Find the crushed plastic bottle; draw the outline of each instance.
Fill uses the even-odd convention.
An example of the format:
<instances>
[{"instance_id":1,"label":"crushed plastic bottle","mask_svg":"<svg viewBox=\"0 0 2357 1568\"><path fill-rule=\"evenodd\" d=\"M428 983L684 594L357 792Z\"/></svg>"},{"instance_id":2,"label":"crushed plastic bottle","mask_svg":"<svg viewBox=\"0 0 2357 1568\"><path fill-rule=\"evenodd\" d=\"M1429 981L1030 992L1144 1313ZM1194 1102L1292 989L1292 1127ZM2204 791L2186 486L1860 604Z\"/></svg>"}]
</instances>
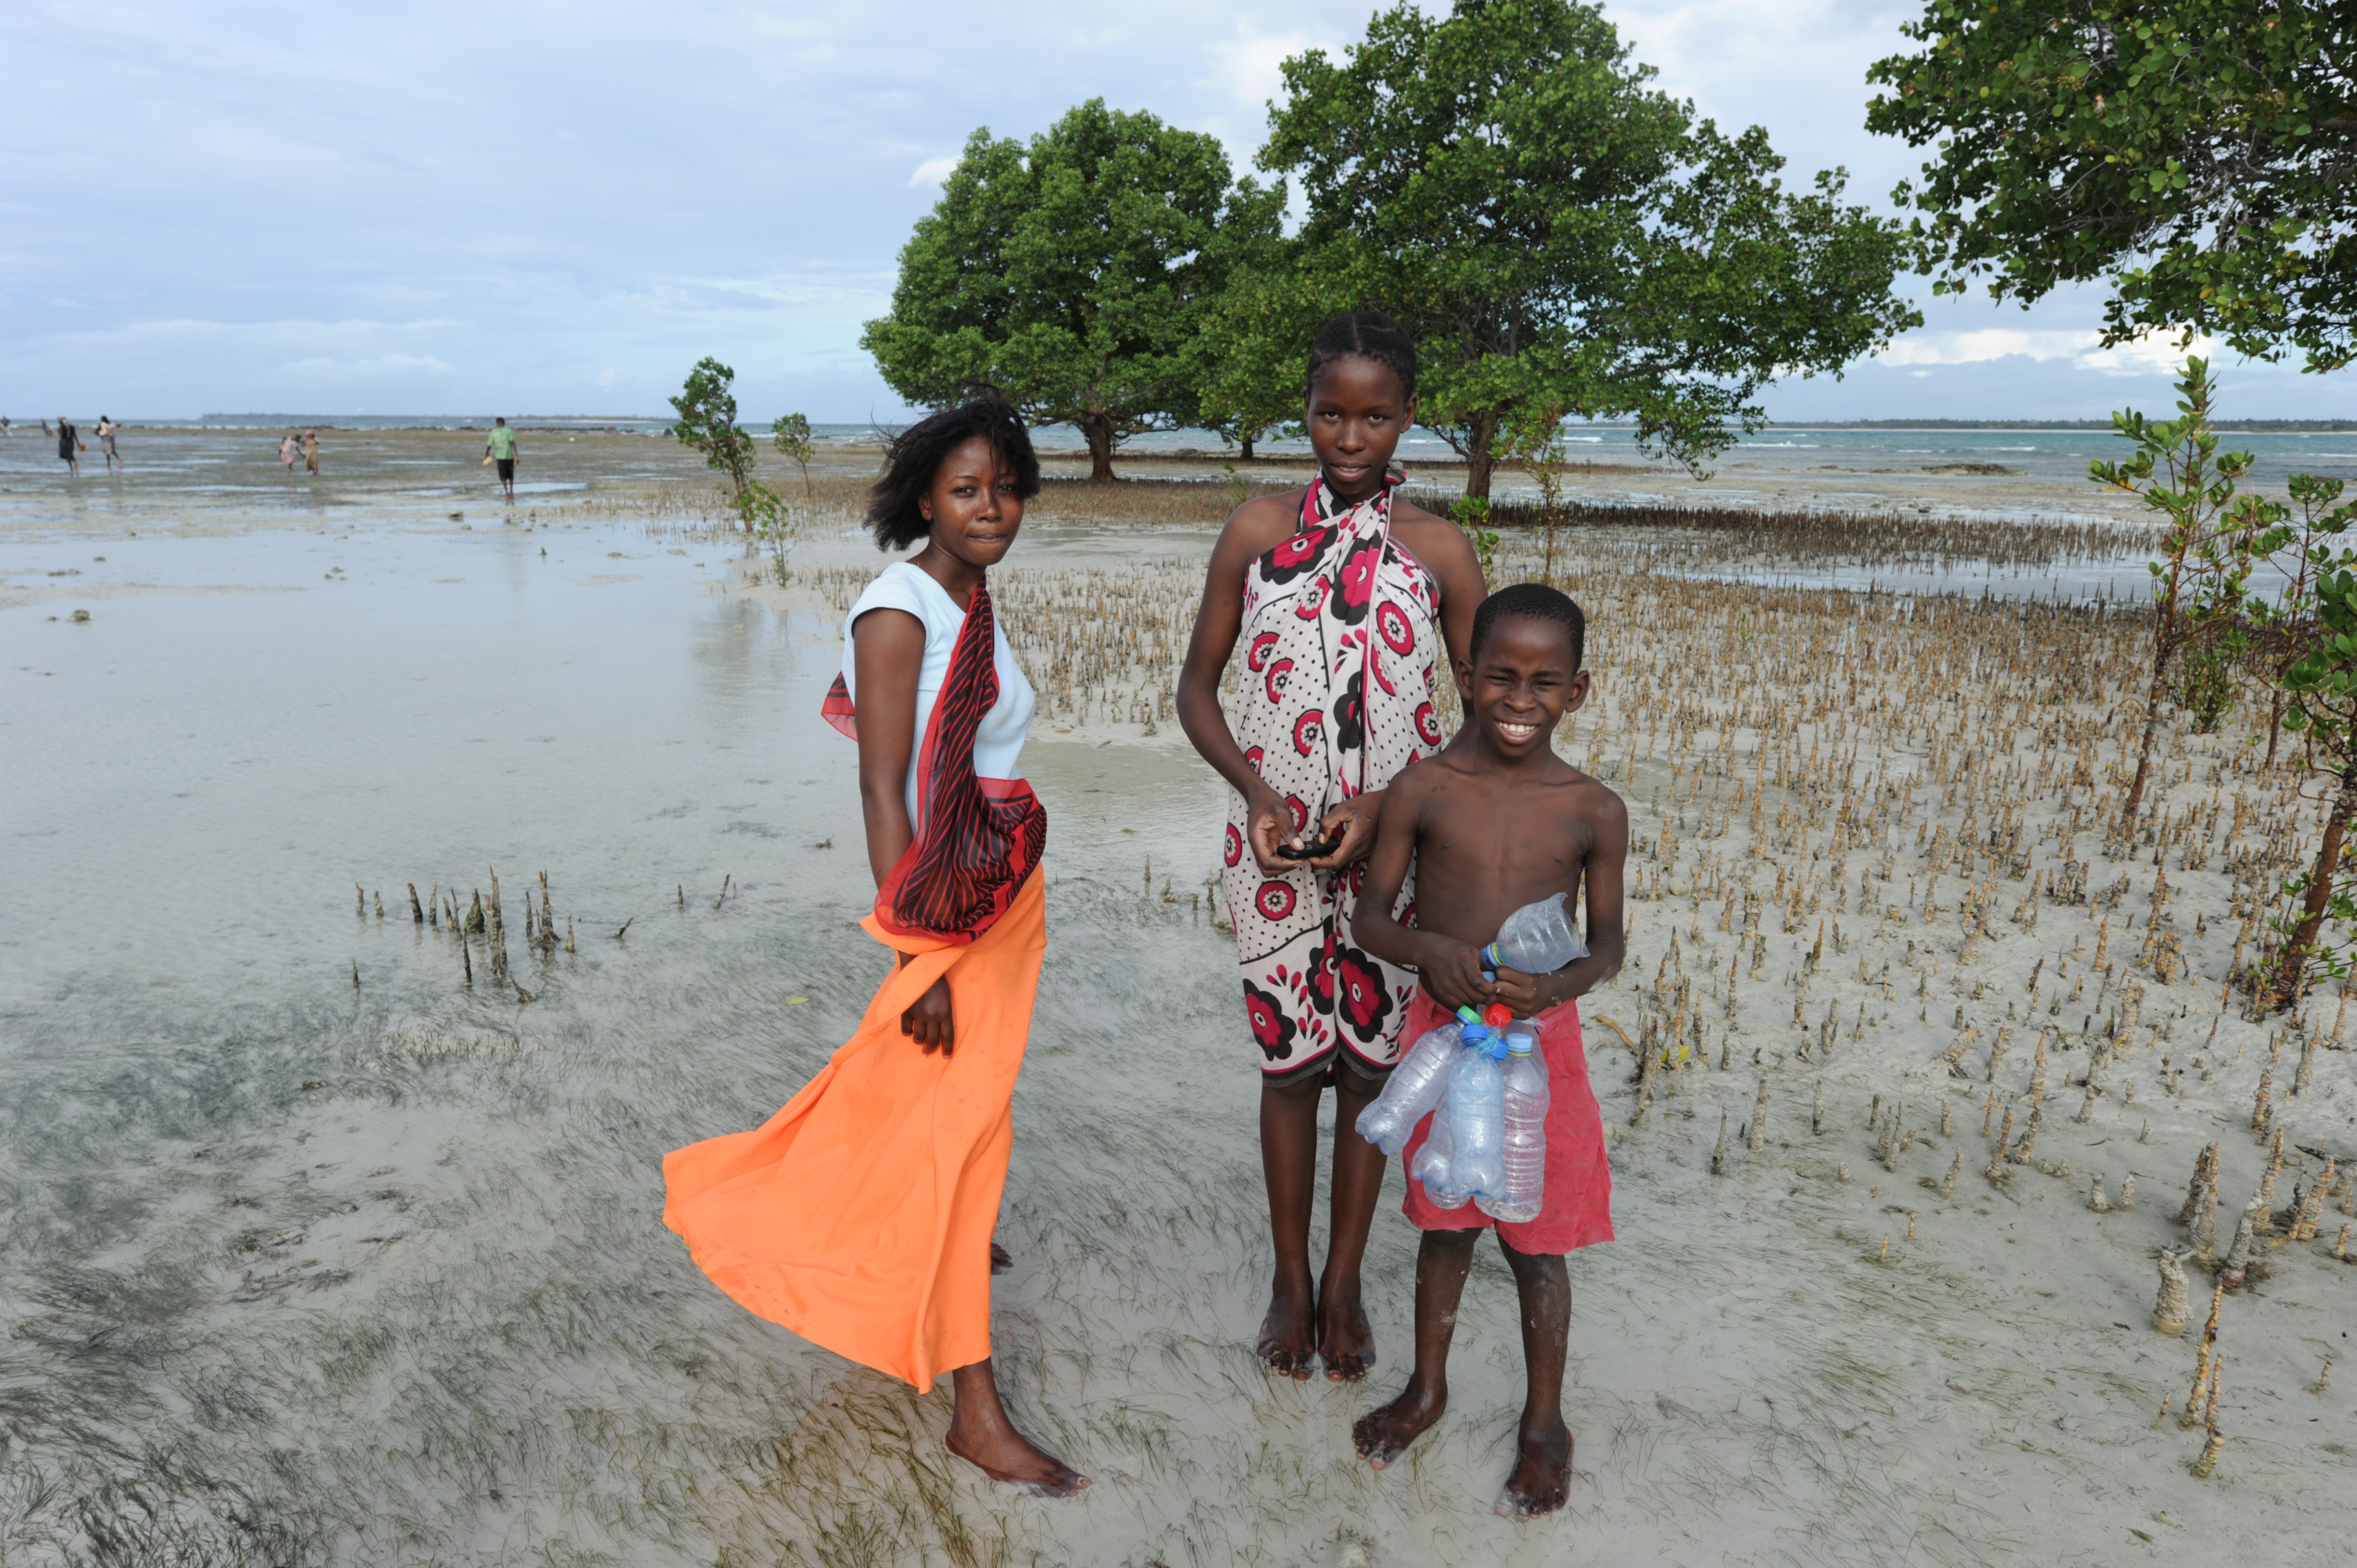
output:
<instances>
[{"instance_id":1,"label":"crushed plastic bottle","mask_svg":"<svg viewBox=\"0 0 2357 1568\"><path fill-rule=\"evenodd\" d=\"M1433 1111L1428 1133L1411 1166L1410 1177L1425 1186L1428 1198L1440 1208L1452 1209L1463 1207L1473 1196L1473 1189L1462 1184L1456 1171L1456 1149L1448 1095L1444 1091L1438 1107ZM1476 1058L1486 1062L1491 1032L1487 1025L1477 1022L1461 1025L1462 1047L1456 1052L1443 1083L1452 1088L1458 1074Z\"/></svg>"},{"instance_id":2,"label":"crushed plastic bottle","mask_svg":"<svg viewBox=\"0 0 2357 1568\"><path fill-rule=\"evenodd\" d=\"M1479 1195L1476 1200L1482 1212L1509 1223L1526 1223L1537 1217L1543 1205L1545 1155L1544 1128L1551 1093L1545 1058L1538 1049L1538 1026L1533 1019L1512 1024L1505 1032L1508 1055L1502 1076L1502 1187L1496 1192Z\"/></svg>"},{"instance_id":3,"label":"crushed plastic bottle","mask_svg":"<svg viewBox=\"0 0 2357 1568\"><path fill-rule=\"evenodd\" d=\"M1449 1190L1471 1196L1502 1191L1504 1174L1502 1160L1503 1112L1501 1059L1506 1052L1504 1040L1485 1026L1476 1040L1473 1027L1466 1028L1466 1044L1443 1100L1443 1112L1449 1124L1451 1148L1448 1182Z\"/></svg>"},{"instance_id":4,"label":"crushed plastic bottle","mask_svg":"<svg viewBox=\"0 0 2357 1568\"><path fill-rule=\"evenodd\" d=\"M1355 1123L1356 1131L1388 1156L1395 1155L1406 1145L1417 1123L1439 1102L1461 1052L1463 1026L1479 1021L1470 1008L1459 1008L1458 1018L1426 1032L1405 1054L1375 1100L1361 1111Z\"/></svg>"},{"instance_id":5,"label":"crushed plastic bottle","mask_svg":"<svg viewBox=\"0 0 2357 1568\"><path fill-rule=\"evenodd\" d=\"M1505 968L1527 974L1549 974L1588 952L1572 922L1566 906L1568 894L1560 894L1520 908L1508 918L1493 941L1480 951L1480 962L1491 971Z\"/></svg>"}]
</instances>

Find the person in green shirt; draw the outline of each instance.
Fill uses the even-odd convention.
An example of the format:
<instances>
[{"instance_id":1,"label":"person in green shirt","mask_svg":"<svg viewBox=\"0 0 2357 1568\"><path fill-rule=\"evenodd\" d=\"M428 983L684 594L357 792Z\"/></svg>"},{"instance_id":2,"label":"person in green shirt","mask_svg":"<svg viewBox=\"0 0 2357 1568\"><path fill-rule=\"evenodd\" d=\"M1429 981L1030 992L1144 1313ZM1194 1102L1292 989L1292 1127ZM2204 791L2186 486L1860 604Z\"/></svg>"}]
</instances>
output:
<instances>
[{"instance_id":1,"label":"person in green shirt","mask_svg":"<svg viewBox=\"0 0 2357 1568\"><path fill-rule=\"evenodd\" d=\"M486 447L486 456L495 460L498 478L502 486L506 501L512 503L516 456L515 434L507 426L503 416L496 419Z\"/></svg>"}]
</instances>

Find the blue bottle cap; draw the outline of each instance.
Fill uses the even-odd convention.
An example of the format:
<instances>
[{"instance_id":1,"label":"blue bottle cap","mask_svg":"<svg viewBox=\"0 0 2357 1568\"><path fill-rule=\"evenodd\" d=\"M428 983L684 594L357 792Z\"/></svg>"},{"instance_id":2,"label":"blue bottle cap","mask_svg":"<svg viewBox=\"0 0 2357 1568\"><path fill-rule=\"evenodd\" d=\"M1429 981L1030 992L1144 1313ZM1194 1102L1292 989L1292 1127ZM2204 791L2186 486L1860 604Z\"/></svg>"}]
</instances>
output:
<instances>
[{"instance_id":1,"label":"blue bottle cap","mask_svg":"<svg viewBox=\"0 0 2357 1568\"><path fill-rule=\"evenodd\" d=\"M1515 1055L1530 1055L1534 1048L1536 1038L1534 1032L1526 1027L1517 1026L1507 1031L1505 1038L1509 1053Z\"/></svg>"},{"instance_id":2,"label":"blue bottle cap","mask_svg":"<svg viewBox=\"0 0 2357 1568\"><path fill-rule=\"evenodd\" d=\"M1487 1024L1469 1023L1464 1026L1460 1042L1467 1048L1487 1048L1492 1033Z\"/></svg>"}]
</instances>

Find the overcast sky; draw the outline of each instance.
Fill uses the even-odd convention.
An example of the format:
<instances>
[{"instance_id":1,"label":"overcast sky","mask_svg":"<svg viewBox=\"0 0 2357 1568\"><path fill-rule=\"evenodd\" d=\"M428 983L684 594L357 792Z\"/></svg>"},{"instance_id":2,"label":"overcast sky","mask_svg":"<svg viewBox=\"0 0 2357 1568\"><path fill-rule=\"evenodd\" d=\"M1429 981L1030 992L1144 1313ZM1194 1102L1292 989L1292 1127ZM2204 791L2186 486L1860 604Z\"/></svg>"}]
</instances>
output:
<instances>
[{"instance_id":1,"label":"overcast sky","mask_svg":"<svg viewBox=\"0 0 2357 1568\"><path fill-rule=\"evenodd\" d=\"M710 352L737 367L744 412L761 419L795 408L823 423L889 415L899 407L856 346L860 323L886 308L898 250L968 133L1029 135L1093 95L1222 137L1241 174L1258 147L1285 56L1361 37L1370 6L1326 0L863 5L481 5L38 4L16 0L0 102L0 413L187 416L208 412L658 413L693 360ZM1727 127L1764 124L1799 186L1821 166L1847 166L1855 197L1879 207L1921 156L1863 132L1866 64L1901 47L1897 25L1918 8L1875 0L1632 0L1606 9L1665 84ZM2032 309L1923 298L1927 325L1844 379L1788 382L1767 395L1776 417L2099 417L2116 405L2163 406L2172 349L2093 350L2099 298L2084 292ZM2352 378L2228 362L2222 413L2357 418Z\"/></svg>"}]
</instances>

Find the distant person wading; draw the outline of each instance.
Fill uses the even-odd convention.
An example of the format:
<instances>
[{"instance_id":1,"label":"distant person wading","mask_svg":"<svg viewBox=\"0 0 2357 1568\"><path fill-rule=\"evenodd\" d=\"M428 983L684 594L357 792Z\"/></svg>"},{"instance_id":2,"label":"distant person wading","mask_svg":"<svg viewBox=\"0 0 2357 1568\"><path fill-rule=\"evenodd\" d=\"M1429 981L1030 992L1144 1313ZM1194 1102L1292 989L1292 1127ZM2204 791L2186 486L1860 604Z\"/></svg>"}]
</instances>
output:
<instances>
[{"instance_id":1,"label":"distant person wading","mask_svg":"<svg viewBox=\"0 0 2357 1568\"><path fill-rule=\"evenodd\" d=\"M58 456L69 465L70 478L79 478L78 456L81 446L77 428L61 415L57 424Z\"/></svg>"},{"instance_id":2,"label":"distant person wading","mask_svg":"<svg viewBox=\"0 0 2357 1568\"><path fill-rule=\"evenodd\" d=\"M511 503L514 500L514 476L516 462L516 445L514 432L508 427L503 417L498 417L485 448L486 457L496 463L496 472L507 501Z\"/></svg>"},{"instance_id":3,"label":"distant person wading","mask_svg":"<svg viewBox=\"0 0 2357 1568\"><path fill-rule=\"evenodd\" d=\"M122 427L103 413L95 428L107 470L113 472L121 470L124 467L116 447L117 437Z\"/></svg>"}]
</instances>

